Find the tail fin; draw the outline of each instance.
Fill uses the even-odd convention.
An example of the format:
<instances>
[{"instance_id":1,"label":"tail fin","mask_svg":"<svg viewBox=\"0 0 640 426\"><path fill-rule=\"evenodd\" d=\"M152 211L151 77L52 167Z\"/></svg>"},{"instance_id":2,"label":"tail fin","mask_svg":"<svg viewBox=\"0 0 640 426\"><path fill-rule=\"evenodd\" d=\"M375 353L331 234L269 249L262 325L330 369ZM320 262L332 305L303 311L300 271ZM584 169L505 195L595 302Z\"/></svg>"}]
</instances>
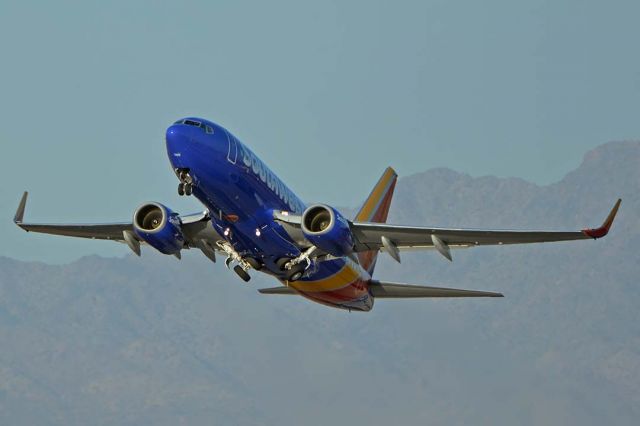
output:
<instances>
[{"instance_id":1,"label":"tail fin","mask_svg":"<svg viewBox=\"0 0 640 426\"><path fill-rule=\"evenodd\" d=\"M362 222L368 222L385 223L387 219L388 213L397 179L397 175L391 167L388 167L379 180L355 217L355 221ZM372 274L374 270L378 254L377 250L362 252L358 254L359 260L362 267Z\"/></svg>"}]
</instances>

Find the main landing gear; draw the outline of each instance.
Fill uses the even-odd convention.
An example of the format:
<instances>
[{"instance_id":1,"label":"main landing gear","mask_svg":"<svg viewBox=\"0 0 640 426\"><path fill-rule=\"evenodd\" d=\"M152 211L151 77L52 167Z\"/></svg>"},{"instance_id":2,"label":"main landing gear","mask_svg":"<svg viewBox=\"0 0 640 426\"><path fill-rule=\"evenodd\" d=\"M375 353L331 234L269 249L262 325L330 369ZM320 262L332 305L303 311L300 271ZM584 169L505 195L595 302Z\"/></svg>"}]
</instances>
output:
<instances>
[{"instance_id":1,"label":"main landing gear","mask_svg":"<svg viewBox=\"0 0 640 426\"><path fill-rule=\"evenodd\" d=\"M243 259L237 251L226 241L219 241L216 243L228 256L225 261L225 265L230 269L233 262L238 263L233 268L234 272L245 282L248 282L251 278L248 272L247 272L252 266L247 260Z\"/></svg>"},{"instance_id":2,"label":"main landing gear","mask_svg":"<svg viewBox=\"0 0 640 426\"><path fill-rule=\"evenodd\" d=\"M312 246L297 257L292 259L288 258L281 258L276 263L281 270L285 272L285 279L290 282L296 281L302 278L305 272L311 265L311 260L310 258L316 249L316 247Z\"/></svg>"},{"instance_id":3,"label":"main landing gear","mask_svg":"<svg viewBox=\"0 0 640 426\"><path fill-rule=\"evenodd\" d=\"M178 194L181 196L185 195L190 196L193 190L193 178L189 174L188 169L176 169L176 173L180 181L178 188Z\"/></svg>"},{"instance_id":4,"label":"main landing gear","mask_svg":"<svg viewBox=\"0 0 640 426\"><path fill-rule=\"evenodd\" d=\"M236 265L233 269L234 271L243 281L248 282L251 278L247 271L244 270L240 265Z\"/></svg>"},{"instance_id":5,"label":"main landing gear","mask_svg":"<svg viewBox=\"0 0 640 426\"><path fill-rule=\"evenodd\" d=\"M251 269L260 270L264 265L260 260L252 257L243 258L228 241L221 240L216 242L218 247L228 255L224 263L228 269L232 269L244 282L248 282L251 278L248 272ZM277 267L284 273L284 277L286 281L291 282L298 281L303 277L305 272L311 265L311 257L317 248L313 246L294 258L284 257L277 260L276 263ZM233 262L237 264L232 268Z\"/></svg>"}]
</instances>

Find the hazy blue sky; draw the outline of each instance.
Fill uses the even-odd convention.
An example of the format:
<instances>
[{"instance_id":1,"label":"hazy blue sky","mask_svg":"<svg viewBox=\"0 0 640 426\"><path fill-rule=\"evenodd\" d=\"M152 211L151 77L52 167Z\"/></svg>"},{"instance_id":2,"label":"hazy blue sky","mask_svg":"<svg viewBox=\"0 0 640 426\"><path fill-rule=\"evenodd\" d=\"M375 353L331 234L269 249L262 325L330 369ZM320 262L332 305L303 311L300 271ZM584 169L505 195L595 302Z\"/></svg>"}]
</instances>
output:
<instances>
[{"instance_id":1,"label":"hazy blue sky","mask_svg":"<svg viewBox=\"0 0 640 426\"><path fill-rule=\"evenodd\" d=\"M125 253L119 245L23 234L10 223L22 190L31 190L27 219L54 221L89 221L128 220L136 206L149 199L164 202L182 213L201 209L196 199L179 198L164 148L164 130L173 120L186 115L204 116L224 125L246 143L305 200L355 206L364 197L385 166L392 165L403 176L441 165L476 175L518 176L542 184L557 180L579 163L585 151L606 141L640 137L640 58L638 54L640 4L636 1L549 1L281 2L134 2L9 2L0 0L0 51L2 55L0 81L0 131L2 179L0 186L0 255L57 262L92 253L109 254Z\"/></svg>"}]
</instances>

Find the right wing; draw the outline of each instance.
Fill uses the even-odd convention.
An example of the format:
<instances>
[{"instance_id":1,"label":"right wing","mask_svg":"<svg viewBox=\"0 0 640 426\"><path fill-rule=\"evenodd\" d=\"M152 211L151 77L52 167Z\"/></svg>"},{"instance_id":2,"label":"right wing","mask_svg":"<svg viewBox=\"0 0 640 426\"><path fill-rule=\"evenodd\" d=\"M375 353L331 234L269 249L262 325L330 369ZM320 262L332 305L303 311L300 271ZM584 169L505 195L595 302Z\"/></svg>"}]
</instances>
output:
<instances>
[{"instance_id":1,"label":"right wing","mask_svg":"<svg viewBox=\"0 0 640 426\"><path fill-rule=\"evenodd\" d=\"M64 224L30 223L24 223L24 215L28 196L28 192L25 191L22 197L14 218L14 223L21 228L28 232L32 232L74 237L116 241L128 244L136 254L140 255L139 245L146 243L135 236L132 222L107 223L99 224ZM201 249L206 256L215 262L214 250L217 249L216 241L222 239L210 226L206 226L210 220L207 214L200 213L195 215L181 216L182 229L187 243L186 248L193 247Z\"/></svg>"},{"instance_id":2,"label":"right wing","mask_svg":"<svg viewBox=\"0 0 640 426\"><path fill-rule=\"evenodd\" d=\"M14 218L14 223L27 232L32 232L75 237L107 240L124 241L123 231L133 232L133 226L130 222L95 224L58 224L36 223L25 223L23 220L28 194L25 190Z\"/></svg>"}]
</instances>

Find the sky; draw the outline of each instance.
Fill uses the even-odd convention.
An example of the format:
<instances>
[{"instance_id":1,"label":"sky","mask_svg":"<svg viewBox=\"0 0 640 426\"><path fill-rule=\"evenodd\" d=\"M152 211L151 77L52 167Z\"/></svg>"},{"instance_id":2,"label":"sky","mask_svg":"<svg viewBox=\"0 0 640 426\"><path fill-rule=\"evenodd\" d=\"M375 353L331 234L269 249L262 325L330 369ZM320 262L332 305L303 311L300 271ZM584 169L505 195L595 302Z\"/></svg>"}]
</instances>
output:
<instances>
[{"instance_id":1,"label":"sky","mask_svg":"<svg viewBox=\"0 0 640 426\"><path fill-rule=\"evenodd\" d=\"M177 119L187 115L207 117L227 128L251 148L304 200L351 207L360 203L388 164L402 177L440 166L475 175L517 176L542 185L557 181L580 163L585 151L610 140L640 139L640 57L638 53L640 3L632 1L458 1L343 1L195 2L91 1L23 2L0 0L0 135L2 179L0 183L0 256L53 263L67 262L87 254L122 255L128 250L118 244L25 234L10 222L23 190L31 191L26 220L52 222L129 221L136 207L147 200L160 201L185 214L203 209L194 198L179 197L164 147L164 129Z\"/></svg>"}]
</instances>

